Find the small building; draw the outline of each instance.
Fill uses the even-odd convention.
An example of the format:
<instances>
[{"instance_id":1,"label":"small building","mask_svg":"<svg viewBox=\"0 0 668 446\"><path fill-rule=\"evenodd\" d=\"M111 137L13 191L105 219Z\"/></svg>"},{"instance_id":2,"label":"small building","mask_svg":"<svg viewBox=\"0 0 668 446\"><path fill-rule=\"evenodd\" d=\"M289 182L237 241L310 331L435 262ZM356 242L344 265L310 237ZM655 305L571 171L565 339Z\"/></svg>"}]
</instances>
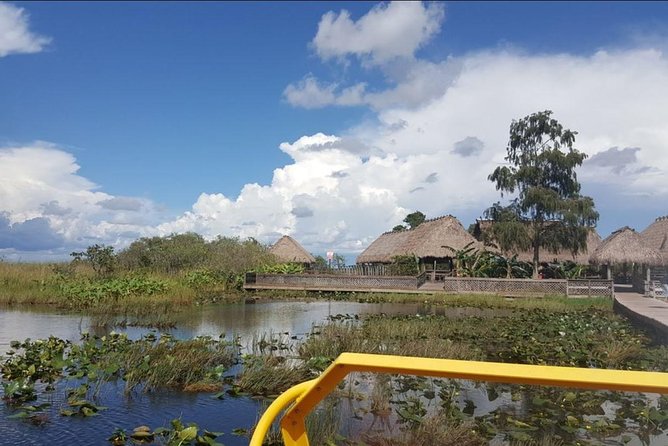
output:
<instances>
[{"instance_id":1,"label":"small building","mask_svg":"<svg viewBox=\"0 0 668 446\"><path fill-rule=\"evenodd\" d=\"M668 265L668 216L657 217L653 223L640 233L641 236L647 245L659 251L662 256L664 261L664 265ZM668 267L665 266L661 268L654 268L652 272L652 279L666 283L668 283Z\"/></svg>"},{"instance_id":2,"label":"small building","mask_svg":"<svg viewBox=\"0 0 668 446\"><path fill-rule=\"evenodd\" d=\"M591 263L606 266L608 279L611 278L610 270L613 265L627 265L631 270L632 282L637 291L642 291L644 288L643 282L650 283L651 269L654 267L662 267L664 263L663 258L659 251L648 245L640 234L633 229L626 226L615 231L603 241L599 246L592 254L590 259Z\"/></svg>"},{"instance_id":3,"label":"small building","mask_svg":"<svg viewBox=\"0 0 668 446\"><path fill-rule=\"evenodd\" d=\"M539 260L541 263L558 262L566 262L570 261L580 265L588 265L591 253L600 245L602 240L595 228L591 228L587 235L586 248L574 255L568 250L555 251L541 247L539 250ZM477 220L473 232L478 240L483 240L484 232L490 229L494 222L491 220ZM517 255L518 260L529 263L533 262L533 249L514 252L510 254Z\"/></svg>"},{"instance_id":4,"label":"small building","mask_svg":"<svg viewBox=\"0 0 668 446\"><path fill-rule=\"evenodd\" d=\"M291 236L283 235L276 243L270 247L269 252L273 254L279 261L287 263L298 263L306 265L310 265L316 262L316 259L308 252L295 240Z\"/></svg>"},{"instance_id":5,"label":"small building","mask_svg":"<svg viewBox=\"0 0 668 446\"><path fill-rule=\"evenodd\" d=\"M414 229L386 232L382 234L363 251L356 259L356 264L390 264L395 256L414 255L419 261L421 271L437 269L441 269L443 265L448 264L448 270L452 268L452 258L457 250L463 249L468 246L480 249L484 246L466 231L462 225L455 217L449 215L429 220L427 220Z\"/></svg>"}]
</instances>

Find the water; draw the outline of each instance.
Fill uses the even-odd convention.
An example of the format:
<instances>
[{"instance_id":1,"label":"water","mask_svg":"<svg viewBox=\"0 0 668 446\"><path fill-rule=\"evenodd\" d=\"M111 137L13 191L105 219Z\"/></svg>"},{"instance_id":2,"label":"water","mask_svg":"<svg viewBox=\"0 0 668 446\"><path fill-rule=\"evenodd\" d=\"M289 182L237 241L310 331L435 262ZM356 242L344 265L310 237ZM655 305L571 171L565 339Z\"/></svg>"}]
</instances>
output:
<instances>
[{"instance_id":1,"label":"water","mask_svg":"<svg viewBox=\"0 0 668 446\"><path fill-rule=\"evenodd\" d=\"M27 422L7 418L14 411L0 403L0 444L25 445L108 445L107 439L117 427L130 431L141 424L152 427L167 426L172 419L181 417L184 422L195 422L203 429L226 433L218 440L228 446L248 445L248 438L230 434L234 428L252 428L257 419L261 404L253 398L213 398L211 394L193 394L163 391L149 394L134 394L129 397L123 396L122 383L106 385L95 403L107 407L99 416L85 419L59 416L60 408L67 408L65 392L59 391L41 395L34 404L48 402L53 405L47 410L48 422L42 426L35 426ZM177 327L166 331L181 339L202 335L218 336L224 333L227 337L241 336L242 344L250 342L254 335L265 333L288 333L300 337L306 336L314 324L321 324L330 316L342 314L423 314L429 312L429 308L415 304L360 303L315 301L311 302L262 302L254 304L235 304L208 306L194 309L175 315ZM5 309L0 311L0 354L6 353L12 340L36 339L54 336L76 342L84 332L100 335L106 334L111 329L96 327L92 317L62 314L44 309L37 310ZM135 339L150 331L146 328L129 327L115 331L127 332L128 336Z\"/></svg>"},{"instance_id":2,"label":"water","mask_svg":"<svg viewBox=\"0 0 668 446\"><path fill-rule=\"evenodd\" d=\"M125 396L123 392L123 383L111 383L103 387L95 404L108 407L98 416L84 419L59 416L60 408L69 408L62 387L73 384L61 381L58 391L49 393L39 392L39 399L34 404L48 402L53 405L46 411L48 422L40 427L24 421L7 418L15 411L0 402L0 444L25 445L110 445L107 439L115 429L122 428L129 432L138 425L146 425L152 428L167 427L172 419L181 418L183 422L196 422L200 428L225 433L218 441L228 446L247 445L249 438L230 434L236 428L252 429L263 407L258 400L246 397L217 399L210 394L200 394L166 391ZM177 338L183 339L201 335L241 337L242 345L247 345L255 335L266 333L285 333L302 338L316 325L325 322L329 316L345 315L396 314L436 314L456 318L478 316L507 315L511 310L431 307L415 304L374 304L332 301L294 302L270 302L219 305L196 308L175 315L177 326L167 331ZM0 355L9 350L9 341L16 340L45 338L51 335L77 342L82 333L105 334L112 329L97 327L91 317L62 314L44 309L34 310L0 309ZM513 405L509 394L505 394L492 403L482 388L472 387L462 391L460 397L472 400L476 407L476 415L489 412L502 405ZM134 340L152 330L144 328L129 327L115 330L125 332ZM668 444L668 436L653 437L651 444ZM362 425L370 423L366 415ZM642 444L634 439L630 444Z\"/></svg>"},{"instance_id":3,"label":"water","mask_svg":"<svg viewBox=\"0 0 668 446\"><path fill-rule=\"evenodd\" d=\"M241 336L242 340L250 341L254 335L264 333L279 333L288 332L292 335L303 336L309 332L313 324L320 324L330 316L342 314L358 315L379 314L423 314L434 312L441 314L448 310L455 318L475 314L482 314L491 310L459 308L439 308L433 309L420 304L364 303L333 301L313 301L309 302L297 301L279 302L271 301L252 304L234 304L212 305L192 309L174 315L177 328L160 330L171 333L175 338L184 339L203 335L218 336L225 333L228 337ZM83 333L102 335L107 333L110 329L95 326L93 317L63 314L48 309L10 310L0 310L0 354L6 353L12 340L34 339L45 338L51 335L72 341L78 341ZM128 327L121 329L114 327L114 331L127 333L130 338L135 339L151 330L139 327Z\"/></svg>"}]
</instances>

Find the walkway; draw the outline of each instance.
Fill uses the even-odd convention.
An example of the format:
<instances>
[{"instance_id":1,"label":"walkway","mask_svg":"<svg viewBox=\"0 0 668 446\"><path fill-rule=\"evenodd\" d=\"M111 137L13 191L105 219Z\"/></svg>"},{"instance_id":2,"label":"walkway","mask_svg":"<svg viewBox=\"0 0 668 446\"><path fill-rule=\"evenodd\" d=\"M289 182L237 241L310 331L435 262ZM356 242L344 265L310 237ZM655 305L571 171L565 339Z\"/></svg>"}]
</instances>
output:
<instances>
[{"instance_id":1,"label":"walkway","mask_svg":"<svg viewBox=\"0 0 668 446\"><path fill-rule=\"evenodd\" d=\"M658 341L668 344L668 303L664 301L646 297L641 294L633 292L629 285L615 285L615 300L614 305L615 311L622 313L630 319L641 325L650 329L655 335Z\"/></svg>"}]
</instances>

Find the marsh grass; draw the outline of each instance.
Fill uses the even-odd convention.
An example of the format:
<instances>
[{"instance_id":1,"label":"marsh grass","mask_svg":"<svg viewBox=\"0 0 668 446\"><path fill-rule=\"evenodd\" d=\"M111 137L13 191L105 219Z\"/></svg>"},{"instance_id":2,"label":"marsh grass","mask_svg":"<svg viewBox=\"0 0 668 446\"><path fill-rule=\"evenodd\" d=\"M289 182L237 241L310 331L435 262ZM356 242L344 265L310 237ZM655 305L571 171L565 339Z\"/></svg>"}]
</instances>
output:
<instances>
[{"instance_id":1,"label":"marsh grass","mask_svg":"<svg viewBox=\"0 0 668 446\"><path fill-rule=\"evenodd\" d=\"M402 320L382 318L370 318L360 325L349 322L331 322L321 327L318 332L311 335L298 349L300 357L306 360L316 357L324 357L333 360L341 353L346 352L384 354L474 360L479 360L483 358L482 352L477 348L467 343L448 339L443 337L444 331L442 325L448 320L441 318Z\"/></svg>"},{"instance_id":2,"label":"marsh grass","mask_svg":"<svg viewBox=\"0 0 668 446\"><path fill-rule=\"evenodd\" d=\"M55 302L54 294L55 290L49 282L50 279L53 275L52 265L44 264L24 264L12 263L0 261L0 304L8 305L25 303L28 304L47 304Z\"/></svg>"},{"instance_id":3,"label":"marsh grass","mask_svg":"<svg viewBox=\"0 0 668 446\"><path fill-rule=\"evenodd\" d=\"M604 297L578 298L570 298L560 295L536 297L506 298L508 297L486 294L405 293L345 292L347 291L332 292L302 291L291 290L257 290L252 293L260 298L281 300L285 299L350 301L362 303L405 303L422 304L447 307L500 308L511 309L542 309L556 311L563 311L569 309L598 308L612 311L612 299Z\"/></svg>"},{"instance_id":4,"label":"marsh grass","mask_svg":"<svg viewBox=\"0 0 668 446\"><path fill-rule=\"evenodd\" d=\"M277 395L296 384L312 378L312 374L306 366L300 362L291 361L282 356L266 355L247 355L243 360L243 368L236 380L235 385L243 391L255 395L270 396Z\"/></svg>"},{"instance_id":5,"label":"marsh grass","mask_svg":"<svg viewBox=\"0 0 668 446\"><path fill-rule=\"evenodd\" d=\"M413 428L404 430L397 434L392 435L384 434L367 434L363 435L364 444L371 446L431 446L435 445L444 446L480 446L488 444L487 440L476 433L476 428L474 422L454 420L444 413L440 412L432 416L425 417L419 425Z\"/></svg>"},{"instance_id":6,"label":"marsh grass","mask_svg":"<svg viewBox=\"0 0 668 446\"><path fill-rule=\"evenodd\" d=\"M169 388L193 391L204 388L220 389L222 375L232 364L236 363L238 356L236 346L228 342L215 340L209 337L202 337L181 341L176 341L169 337L164 335L158 342L135 342L118 358L122 367L125 371L124 378L128 392L140 386L146 391L162 388Z\"/></svg>"},{"instance_id":7,"label":"marsh grass","mask_svg":"<svg viewBox=\"0 0 668 446\"><path fill-rule=\"evenodd\" d=\"M359 322L347 320L330 322L314 329L310 336L296 348L302 360L308 361L314 358L326 358L325 366L343 352L371 353L502 362L604 368L662 370L668 360L668 349L651 345L651 340L647 335L631 326L629 322L606 308L602 309L596 303L581 309L570 308L554 311L542 308L518 309L500 316L452 318L445 315L369 316Z\"/></svg>"}]
</instances>

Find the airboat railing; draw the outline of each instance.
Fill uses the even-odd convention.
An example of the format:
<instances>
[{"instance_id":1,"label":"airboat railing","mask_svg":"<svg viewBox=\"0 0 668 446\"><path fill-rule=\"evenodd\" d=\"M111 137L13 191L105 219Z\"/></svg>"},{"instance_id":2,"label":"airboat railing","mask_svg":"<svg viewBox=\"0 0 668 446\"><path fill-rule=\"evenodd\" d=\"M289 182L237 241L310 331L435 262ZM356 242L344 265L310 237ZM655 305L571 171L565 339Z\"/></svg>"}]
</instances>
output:
<instances>
[{"instance_id":1,"label":"airboat railing","mask_svg":"<svg viewBox=\"0 0 668 446\"><path fill-rule=\"evenodd\" d=\"M269 406L258 423L250 442L250 446L261 446L266 435L275 420L287 408L280 422L283 441L286 446L309 446L305 423L306 416L351 372L367 372L416 375L506 383L639 392L668 394L668 373L531 365L398 356L350 353L343 353L316 379L299 384L286 391Z\"/></svg>"}]
</instances>

